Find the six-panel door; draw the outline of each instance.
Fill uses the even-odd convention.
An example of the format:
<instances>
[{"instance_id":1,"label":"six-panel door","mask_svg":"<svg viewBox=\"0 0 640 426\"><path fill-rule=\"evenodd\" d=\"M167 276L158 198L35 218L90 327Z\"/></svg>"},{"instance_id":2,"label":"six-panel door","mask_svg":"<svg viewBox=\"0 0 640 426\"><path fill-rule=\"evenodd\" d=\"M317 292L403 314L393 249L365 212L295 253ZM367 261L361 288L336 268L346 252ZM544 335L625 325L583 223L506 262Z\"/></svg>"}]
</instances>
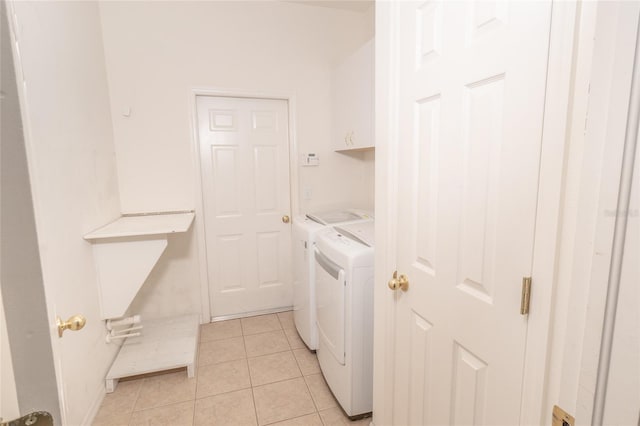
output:
<instances>
[{"instance_id":1,"label":"six-panel door","mask_svg":"<svg viewBox=\"0 0 640 426\"><path fill-rule=\"evenodd\" d=\"M550 2L422 2L400 1L395 4L398 14L394 25L399 33L397 45L398 123L397 142L399 147L398 200L398 271L409 276L409 292L397 294L395 327L396 347L393 418L396 425L518 424L527 328L527 319L519 314L522 277L531 274L547 57L550 23Z\"/></svg>"},{"instance_id":2,"label":"six-panel door","mask_svg":"<svg viewBox=\"0 0 640 426\"><path fill-rule=\"evenodd\" d=\"M282 100L197 96L197 108L209 286L212 317L240 314L290 306L292 298L290 255L291 235L290 223L284 221L283 216L290 216L288 101Z\"/></svg>"}]
</instances>

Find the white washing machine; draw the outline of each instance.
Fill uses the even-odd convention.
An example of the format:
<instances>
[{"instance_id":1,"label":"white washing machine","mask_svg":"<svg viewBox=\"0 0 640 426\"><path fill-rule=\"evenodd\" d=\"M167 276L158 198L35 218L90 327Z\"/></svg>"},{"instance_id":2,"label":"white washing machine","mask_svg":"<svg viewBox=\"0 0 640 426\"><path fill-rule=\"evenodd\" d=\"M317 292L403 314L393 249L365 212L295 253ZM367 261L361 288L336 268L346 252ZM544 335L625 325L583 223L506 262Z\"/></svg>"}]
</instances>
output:
<instances>
[{"instance_id":1,"label":"white washing machine","mask_svg":"<svg viewBox=\"0 0 640 426\"><path fill-rule=\"evenodd\" d=\"M316 265L316 289L318 340L317 357L323 374L334 395L348 416L352 417L367 413L372 411L373 376L373 296L374 274L374 223L371 221L333 227L321 231L317 234L314 255Z\"/></svg>"},{"instance_id":2,"label":"white washing machine","mask_svg":"<svg viewBox=\"0 0 640 426\"><path fill-rule=\"evenodd\" d=\"M315 299L315 272L313 250L315 235L320 231L331 225L373 220L373 215L369 212L358 210L336 210L316 213L294 217L292 229L293 287L294 300L293 304L295 325L299 334L309 349L316 350L318 341L316 324Z\"/></svg>"}]
</instances>

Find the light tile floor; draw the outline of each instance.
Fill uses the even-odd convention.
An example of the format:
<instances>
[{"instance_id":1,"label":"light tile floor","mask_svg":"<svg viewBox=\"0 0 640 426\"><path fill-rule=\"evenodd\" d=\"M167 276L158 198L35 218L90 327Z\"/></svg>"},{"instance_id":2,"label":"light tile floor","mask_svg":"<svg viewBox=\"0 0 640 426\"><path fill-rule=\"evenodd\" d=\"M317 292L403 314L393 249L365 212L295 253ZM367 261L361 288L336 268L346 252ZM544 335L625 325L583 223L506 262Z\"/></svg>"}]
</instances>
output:
<instances>
[{"instance_id":1,"label":"light tile floor","mask_svg":"<svg viewBox=\"0 0 640 426\"><path fill-rule=\"evenodd\" d=\"M291 312L280 313L206 324L201 327L196 378L188 379L185 370L119 382L115 392L106 395L93 426L140 425L169 425L173 426L192 425L302 425L307 426L320 425L369 425L370 417L352 422L346 417L331 393L320 371L316 355L308 350L296 332Z\"/></svg>"}]
</instances>

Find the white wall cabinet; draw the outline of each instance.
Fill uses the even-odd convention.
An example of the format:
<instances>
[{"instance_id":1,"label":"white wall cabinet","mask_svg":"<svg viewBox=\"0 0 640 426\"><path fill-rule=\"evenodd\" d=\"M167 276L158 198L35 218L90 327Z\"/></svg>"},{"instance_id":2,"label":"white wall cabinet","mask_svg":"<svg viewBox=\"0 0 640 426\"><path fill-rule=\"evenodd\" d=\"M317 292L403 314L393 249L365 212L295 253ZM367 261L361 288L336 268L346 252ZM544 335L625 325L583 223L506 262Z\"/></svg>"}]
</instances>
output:
<instances>
[{"instance_id":1,"label":"white wall cabinet","mask_svg":"<svg viewBox=\"0 0 640 426\"><path fill-rule=\"evenodd\" d=\"M334 149L338 151L344 151L370 149L374 147L374 40L371 39L336 67L332 74L332 138Z\"/></svg>"}]
</instances>

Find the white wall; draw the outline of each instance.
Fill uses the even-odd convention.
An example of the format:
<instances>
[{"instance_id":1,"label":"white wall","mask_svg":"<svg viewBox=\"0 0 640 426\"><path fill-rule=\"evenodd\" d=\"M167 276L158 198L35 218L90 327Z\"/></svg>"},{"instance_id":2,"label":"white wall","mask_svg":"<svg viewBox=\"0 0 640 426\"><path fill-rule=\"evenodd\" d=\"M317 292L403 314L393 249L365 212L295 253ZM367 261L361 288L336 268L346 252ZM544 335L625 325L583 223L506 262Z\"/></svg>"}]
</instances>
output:
<instances>
[{"instance_id":1,"label":"white wall","mask_svg":"<svg viewBox=\"0 0 640 426\"><path fill-rule=\"evenodd\" d=\"M104 393L104 376L114 357L116 348L105 343L106 329L100 319L95 271L91 247L82 237L86 233L116 218L120 212L112 128L98 4L94 2L17 2L9 4L15 13L12 28L15 32L17 70L36 225L38 245L47 304L48 331L55 356L57 381L60 394L66 402L61 408L63 424L88 424ZM83 314L88 319L85 328L77 332L66 332L61 340L55 333L54 321L56 314L65 319L74 314ZM25 268L36 269L36 265L26 263ZM34 314L24 309L25 317Z\"/></svg>"},{"instance_id":2,"label":"white wall","mask_svg":"<svg viewBox=\"0 0 640 426\"><path fill-rule=\"evenodd\" d=\"M122 207L125 212L137 212L194 209L196 171L192 162L191 122L189 115L189 89L196 87L240 90L261 93L292 94L297 95L298 147L300 152L312 149L319 150L324 164L320 167L301 169L301 185L311 185L315 188L313 200L303 203L303 209L349 201L358 192L349 178L357 175L359 162L329 151L329 67L371 37L363 15L355 12L280 2L243 2L106 2L101 4L105 49L110 88ZM124 117L121 113L130 107L131 117ZM345 179L341 181L335 177L343 174Z\"/></svg>"},{"instance_id":3,"label":"white wall","mask_svg":"<svg viewBox=\"0 0 640 426\"><path fill-rule=\"evenodd\" d=\"M317 152L322 160L319 167L299 168L299 190L311 188L313 195L309 201L300 197L303 211L342 205L373 208L373 161L370 154L340 155L330 149L330 67L372 37L372 12L362 13L274 1L206 2L104 2L100 4L114 131L122 210L128 212L187 210L196 208L198 166L194 164L189 95L192 88L209 88L282 95L295 95L298 152ZM172 238L168 249L130 309L149 317L172 315L200 310L200 281L198 269L197 236L193 228L188 234ZM130 117L122 116L130 107Z\"/></svg>"}]
</instances>

